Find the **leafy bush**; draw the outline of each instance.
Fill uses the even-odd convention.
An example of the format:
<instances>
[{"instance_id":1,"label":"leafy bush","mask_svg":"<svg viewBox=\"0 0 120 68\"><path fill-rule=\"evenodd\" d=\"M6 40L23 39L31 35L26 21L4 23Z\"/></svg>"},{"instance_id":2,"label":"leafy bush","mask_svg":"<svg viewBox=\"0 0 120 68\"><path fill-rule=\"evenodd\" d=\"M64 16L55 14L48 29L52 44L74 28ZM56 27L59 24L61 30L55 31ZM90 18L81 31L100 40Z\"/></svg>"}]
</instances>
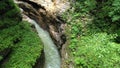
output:
<instances>
[{"instance_id":1,"label":"leafy bush","mask_svg":"<svg viewBox=\"0 0 120 68\"><path fill-rule=\"evenodd\" d=\"M119 20L120 20L120 15L119 12L120 12L120 7L119 6L120 6L120 0L102 0L102 2L97 1L97 7L95 9L96 11L91 11L94 12L95 15L100 19L101 18L101 19L108 19L109 20L109 23L116 22L118 23ZM96 12L96 11L98 11ZM106 20L108 22L108 21ZM112 22L111 21L112 21Z\"/></svg>"},{"instance_id":2,"label":"leafy bush","mask_svg":"<svg viewBox=\"0 0 120 68\"><path fill-rule=\"evenodd\" d=\"M40 57L41 50L43 49L42 43L40 39L37 34L34 31L33 32L31 27L29 23L28 25L28 22L25 22L21 21L21 16L20 12L18 8L13 2L13 0L1 0L0 3L0 16L1 14L0 19L0 51L5 50L3 49L11 48L11 52L9 56L6 58L8 59L6 63L2 64L0 64L0 68L32 68L32 67L35 63L38 57ZM5 57L1 57L0 55L0 60Z\"/></svg>"},{"instance_id":3,"label":"leafy bush","mask_svg":"<svg viewBox=\"0 0 120 68\"><path fill-rule=\"evenodd\" d=\"M40 39L37 35L38 34L34 33L30 27L31 26L26 23L28 22L22 22L18 24L19 25L14 26L1 30L0 31L0 40L4 40L5 41L0 41L0 51L1 51L7 48L12 48L12 53L10 54L9 61L0 67L5 68L14 68L18 67L23 68L23 67L28 68L33 68L31 67L35 64L36 60L40 55L42 48L42 43Z\"/></svg>"},{"instance_id":4,"label":"leafy bush","mask_svg":"<svg viewBox=\"0 0 120 68\"><path fill-rule=\"evenodd\" d=\"M0 40L4 40L5 41L0 41L0 51L1 51L6 48L13 46L14 42L13 42L16 38L17 37L13 35L17 33L10 33L14 31L13 30L15 31L15 28L13 28L15 27L3 30L0 31Z\"/></svg>"},{"instance_id":5,"label":"leafy bush","mask_svg":"<svg viewBox=\"0 0 120 68\"><path fill-rule=\"evenodd\" d=\"M90 36L82 36L76 44L75 49L74 48L75 52L73 52L75 61L74 61L78 68L119 68L120 66L120 45L113 42L110 40L114 39L114 36L108 35L105 33L97 33L99 34L94 34Z\"/></svg>"},{"instance_id":6,"label":"leafy bush","mask_svg":"<svg viewBox=\"0 0 120 68\"><path fill-rule=\"evenodd\" d=\"M20 11L18 7L14 4L13 0L1 0L0 3L1 3L0 6L0 14L1 14L0 18L5 17L6 18L7 17L11 18L9 17L13 18L12 17L14 18L18 16L15 15L21 16L19 15L20 13Z\"/></svg>"},{"instance_id":7,"label":"leafy bush","mask_svg":"<svg viewBox=\"0 0 120 68\"><path fill-rule=\"evenodd\" d=\"M24 25L23 29L24 28L21 32L23 32L21 34L21 38L19 42L15 45L12 47L12 52L10 56L9 61L3 65L2 64L2 68L33 68L31 67L35 64L36 60L40 55L42 48L42 42L41 42L39 37L38 37L36 33L32 32L32 31L29 25L25 24L26 22L22 23L21 24L22 27Z\"/></svg>"},{"instance_id":8,"label":"leafy bush","mask_svg":"<svg viewBox=\"0 0 120 68\"><path fill-rule=\"evenodd\" d=\"M109 15L112 19L113 22L118 21L120 20L120 12L119 14L120 10L120 6L119 8L120 4L120 0L114 0L112 4L112 9L109 13Z\"/></svg>"},{"instance_id":9,"label":"leafy bush","mask_svg":"<svg viewBox=\"0 0 120 68\"><path fill-rule=\"evenodd\" d=\"M20 11L16 5L14 4L13 0L1 0L0 3L1 3L0 6L0 27L1 29L6 28L8 27L17 25L21 20L21 16ZM4 23L3 24L3 22L4 22Z\"/></svg>"},{"instance_id":10,"label":"leafy bush","mask_svg":"<svg viewBox=\"0 0 120 68\"><path fill-rule=\"evenodd\" d=\"M119 0L91 0L93 1L87 0L77 0L73 7L67 12L63 15L64 19L67 20L67 26L66 31L68 36L69 46L69 54L70 56L68 60L70 60L70 64L72 61L75 68L119 68L120 66L120 44L119 37L120 39L119 26L119 18L118 18L114 19L115 15L117 18L117 16L119 17L119 13L116 12L119 12L119 8L118 6L119 2L118 2ZM113 6L114 3L115 5L115 1L117 2L116 5Z\"/></svg>"},{"instance_id":11,"label":"leafy bush","mask_svg":"<svg viewBox=\"0 0 120 68\"><path fill-rule=\"evenodd\" d=\"M4 48L9 48L14 45L14 41L21 36L19 34L21 29L19 25L20 23L20 16L22 15L19 15L19 11L20 13L19 8L18 10L16 6L13 2L13 0L1 0L0 3L1 3L0 6L0 16L1 14L0 19L0 30L1 28L0 33L0 41L1 39L0 44L0 51L6 49ZM16 17L16 12L18 14ZM11 11L14 10L16 11ZM2 13L3 12L5 13ZM12 13L9 13L10 12Z\"/></svg>"}]
</instances>

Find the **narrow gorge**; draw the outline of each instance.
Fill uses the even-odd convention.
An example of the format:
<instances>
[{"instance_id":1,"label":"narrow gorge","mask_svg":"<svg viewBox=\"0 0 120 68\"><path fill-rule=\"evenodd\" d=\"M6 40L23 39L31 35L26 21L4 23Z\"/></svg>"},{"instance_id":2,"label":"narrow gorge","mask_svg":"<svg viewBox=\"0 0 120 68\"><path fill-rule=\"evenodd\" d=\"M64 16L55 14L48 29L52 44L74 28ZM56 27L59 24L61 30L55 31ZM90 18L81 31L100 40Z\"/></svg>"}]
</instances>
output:
<instances>
[{"instance_id":1,"label":"narrow gorge","mask_svg":"<svg viewBox=\"0 0 120 68\"><path fill-rule=\"evenodd\" d=\"M0 68L120 68L120 14L120 0L0 0Z\"/></svg>"},{"instance_id":2,"label":"narrow gorge","mask_svg":"<svg viewBox=\"0 0 120 68\"><path fill-rule=\"evenodd\" d=\"M62 47L65 43L66 41L66 37L64 32L65 30L65 22L60 16L61 14L67 10L70 6L69 7L69 3L68 1L52 0L54 1L48 0L44 1L40 0L15 0L15 3L18 4L19 8L20 8L22 15L23 21L27 21L31 23L33 27L33 29L35 29L43 43L44 47L44 52L43 52L44 57L41 59L45 62L42 62L43 65L38 65L39 64L41 60L38 60L37 64L36 66L35 64L35 68L42 68L40 67L49 68L61 68L62 61L61 57L62 59L61 53L62 55L61 50L62 52Z\"/></svg>"},{"instance_id":3,"label":"narrow gorge","mask_svg":"<svg viewBox=\"0 0 120 68\"><path fill-rule=\"evenodd\" d=\"M26 21L27 21L33 25L34 25L36 30L37 30L39 36L43 42L44 46L45 62L43 67L46 68L60 68L61 63L60 58L59 52L58 51L56 45L54 45L54 43L51 38L48 32L44 30L33 20L26 16L27 17ZM39 67L38 68L41 66L39 64ZM40 59L39 61L41 61Z\"/></svg>"}]
</instances>

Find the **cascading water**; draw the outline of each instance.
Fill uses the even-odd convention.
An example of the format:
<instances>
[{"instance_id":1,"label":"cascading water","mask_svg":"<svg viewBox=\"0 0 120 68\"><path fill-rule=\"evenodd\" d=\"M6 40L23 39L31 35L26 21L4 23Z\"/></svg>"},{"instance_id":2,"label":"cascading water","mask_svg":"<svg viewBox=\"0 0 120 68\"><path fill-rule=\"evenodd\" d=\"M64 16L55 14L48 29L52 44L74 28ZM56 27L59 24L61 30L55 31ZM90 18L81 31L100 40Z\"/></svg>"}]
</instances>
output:
<instances>
[{"instance_id":1,"label":"cascading water","mask_svg":"<svg viewBox=\"0 0 120 68\"><path fill-rule=\"evenodd\" d=\"M44 47L45 61L44 68L60 68L61 65L60 56L56 46L53 42L48 32L47 31L42 29L36 22L39 22L40 24L44 23L43 21L47 22L46 23L46 24L51 25L50 23L54 21L50 21L53 18L53 20L57 20L55 22L56 22L60 21L58 20L57 19L58 16L56 15L60 15L68 9L70 8L70 2L69 4L68 0L63 1L65 0L14 0L17 5L18 3L19 8L21 9L21 13L24 15L28 16L27 19L28 17L27 22L28 21L35 26L35 27L37 31L39 36L43 42L44 43ZM61 40L58 38L61 37L62 37L62 32L58 33L61 35L59 36L56 33L57 36L51 36L56 38L55 39L58 41L59 39L60 41L59 43L62 44L63 42L64 44L63 40L62 43L61 43ZM53 26L55 26L55 28L53 27L50 29L54 28L53 31L53 32L59 32L59 30L58 31L56 30L58 26L59 25L63 23L59 22L57 26L54 22L53 25L54 24ZM34 18L36 21L33 20L29 18L29 17ZM47 20L47 18L50 19L50 20L46 21L44 20ZM23 19L25 19L24 17L23 15ZM48 17L52 17L52 18L48 18ZM54 34L50 34L52 35L56 34L55 33ZM62 27L58 28L60 29Z\"/></svg>"},{"instance_id":2,"label":"cascading water","mask_svg":"<svg viewBox=\"0 0 120 68\"><path fill-rule=\"evenodd\" d=\"M60 56L56 46L53 42L48 32L44 30L33 20L29 18L29 22L34 25L37 31L39 36L44 44L44 48L45 58L45 64L44 68L60 68L61 63L60 60Z\"/></svg>"}]
</instances>

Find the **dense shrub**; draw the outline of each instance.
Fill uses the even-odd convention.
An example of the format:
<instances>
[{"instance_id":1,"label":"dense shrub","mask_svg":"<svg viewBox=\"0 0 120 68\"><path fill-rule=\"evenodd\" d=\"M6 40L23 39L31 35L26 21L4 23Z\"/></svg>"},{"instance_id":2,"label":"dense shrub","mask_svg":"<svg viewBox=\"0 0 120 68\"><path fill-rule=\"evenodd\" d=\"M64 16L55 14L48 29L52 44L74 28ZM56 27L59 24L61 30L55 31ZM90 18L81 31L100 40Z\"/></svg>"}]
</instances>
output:
<instances>
[{"instance_id":1,"label":"dense shrub","mask_svg":"<svg viewBox=\"0 0 120 68\"><path fill-rule=\"evenodd\" d=\"M114 0L112 4L112 8L111 6L112 9L109 13L109 15L112 19L113 22L118 21L120 21L120 12L119 14L120 10L120 6L119 8L120 4L120 0Z\"/></svg>"},{"instance_id":2,"label":"dense shrub","mask_svg":"<svg viewBox=\"0 0 120 68\"><path fill-rule=\"evenodd\" d=\"M0 3L0 51L4 50L8 48L12 49L11 50L11 51L7 58L7 62L3 64L0 64L0 68L32 68L32 67L35 63L38 57L40 57L40 55L42 48L43 48L42 43L40 39L36 33L32 30L31 26L28 22L24 22L21 20L21 16L20 12L18 8L13 2L13 0L1 0ZM0 55L0 61L3 57L3 59L5 58Z\"/></svg>"},{"instance_id":3,"label":"dense shrub","mask_svg":"<svg viewBox=\"0 0 120 68\"><path fill-rule=\"evenodd\" d=\"M18 7L14 4L13 0L1 0L0 3L1 3L0 6L0 14L1 14L0 18L4 17L7 18L5 17L11 18L9 17L13 18L16 18L21 15L19 15L20 13L18 12L20 12ZM13 12L14 12L14 13L13 14ZM17 15L17 16L16 17L16 15Z\"/></svg>"},{"instance_id":4,"label":"dense shrub","mask_svg":"<svg viewBox=\"0 0 120 68\"><path fill-rule=\"evenodd\" d=\"M119 40L120 36L119 29L120 29L118 23L119 25L119 9L118 4L119 6L119 0L91 0L93 1L87 0L76 0L76 2L74 5L72 2L73 6L72 9L71 9L63 15L64 18L67 22L66 34L68 35L69 47L69 52L70 58L67 60L70 60L70 64L72 61L74 66L76 68L119 68L120 66L120 47Z\"/></svg>"},{"instance_id":5,"label":"dense shrub","mask_svg":"<svg viewBox=\"0 0 120 68\"><path fill-rule=\"evenodd\" d=\"M8 62L3 65L2 64L2 68L32 68L32 67L35 63L37 58L40 56L42 48L42 42L41 42L39 37L38 37L36 33L32 32L32 31L29 25L25 24L27 22L23 22L22 24L21 22L21 26L24 27L21 29L24 29L20 31L21 33L19 38L20 38L18 43L16 45L15 43L13 47L12 45L12 52L9 58ZM18 41L17 39L16 41Z\"/></svg>"},{"instance_id":6,"label":"dense shrub","mask_svg":"<svg viewBox=\"0 0 120 68\"><path fill-rule=\"evenodd\" d=\"M19 37L19 33L17 33L21 30L19 25L20 21L19 23L20 20L19 18L20 16L20 15L15 17L9 17L10 14L12 16L13 14L15 16L14 13L17 14L15 13L20 14L17 12L20 12L17 8L13 2L13 0L1 0L0 3L1 3L0 6L0 16L1 14L0 19L0 41L1 39L0 44L0 51L6 48L8 48L13 45L14 42L13 41L17 38ZM8 14L7 13L11 12L12 13ZM13 8L15 11L12 11ZM17 18L19 19L16 19Z\"/></svg>"},{"instance_id":7,"label":"dense shrub","mask_svg":"<svg viewBox=\"0 0 120 68\"><path fill-rule=\"evenodd\" d=\"M1 0L0 3L1 3L0 6L0 29L6 28L12 26L14 26L18 24L19 21L20 23L21 19L20 10L18 8L13 2L13 0ZM3 22L4 22L4 23L3 24Z\"/></svg>"},{"instance_id":8,"label":"dense shrub","mask_svg":"<svg viewBox=\"0 0 120 68\"><path fill-rule=\"evenodd\" d=\"M74 61L77 66L77 68L119 68L120 66L120 45L113 42L110 40L114 39L114 36L108 35L105 33L96 33L98 34L94 34L89 36L82 36L76 44L75 52L73 54L75 55L74 59L76 60Z\"/></svg>"}]
</instances>

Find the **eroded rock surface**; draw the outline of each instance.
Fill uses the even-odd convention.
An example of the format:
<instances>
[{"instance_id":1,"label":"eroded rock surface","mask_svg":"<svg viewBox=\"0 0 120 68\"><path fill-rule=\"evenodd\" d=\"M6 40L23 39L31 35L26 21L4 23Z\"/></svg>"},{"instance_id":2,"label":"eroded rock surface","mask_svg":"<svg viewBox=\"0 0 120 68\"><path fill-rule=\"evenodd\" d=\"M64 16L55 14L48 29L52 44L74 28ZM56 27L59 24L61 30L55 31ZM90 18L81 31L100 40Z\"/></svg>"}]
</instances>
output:
<instances>
[{"instance_id":1,"label":"eroded rock surface","mask_svg":"<svg viewBox=\"0 0 120 68\"><path fill-rule=\"evenodd\" d=\"M22 10L22 13L34 20L45 30L49 31L49 32L55 43L58 47L59 48L61 48L61 45L64 44L65 40L64 29L65 24L64 21L61 20L59 14L61 14L61 12L64 12L67 8L68 10L69 5L67 1L57 0L15 0L15 1L19 6Z\"/></svg>"},{"instance_id":2,"label":"eroded rock surface","mask_svg":"<svg viewBox=\"0 0 120 68\"><path fill-rule=\"evenodd\" d=\"M69 8L69 4L68 0L29 0L31 1L41 5L45 7L46 10L50 13L60 14L65 11L65 10Z\"/></svg>"}]
</instances>

